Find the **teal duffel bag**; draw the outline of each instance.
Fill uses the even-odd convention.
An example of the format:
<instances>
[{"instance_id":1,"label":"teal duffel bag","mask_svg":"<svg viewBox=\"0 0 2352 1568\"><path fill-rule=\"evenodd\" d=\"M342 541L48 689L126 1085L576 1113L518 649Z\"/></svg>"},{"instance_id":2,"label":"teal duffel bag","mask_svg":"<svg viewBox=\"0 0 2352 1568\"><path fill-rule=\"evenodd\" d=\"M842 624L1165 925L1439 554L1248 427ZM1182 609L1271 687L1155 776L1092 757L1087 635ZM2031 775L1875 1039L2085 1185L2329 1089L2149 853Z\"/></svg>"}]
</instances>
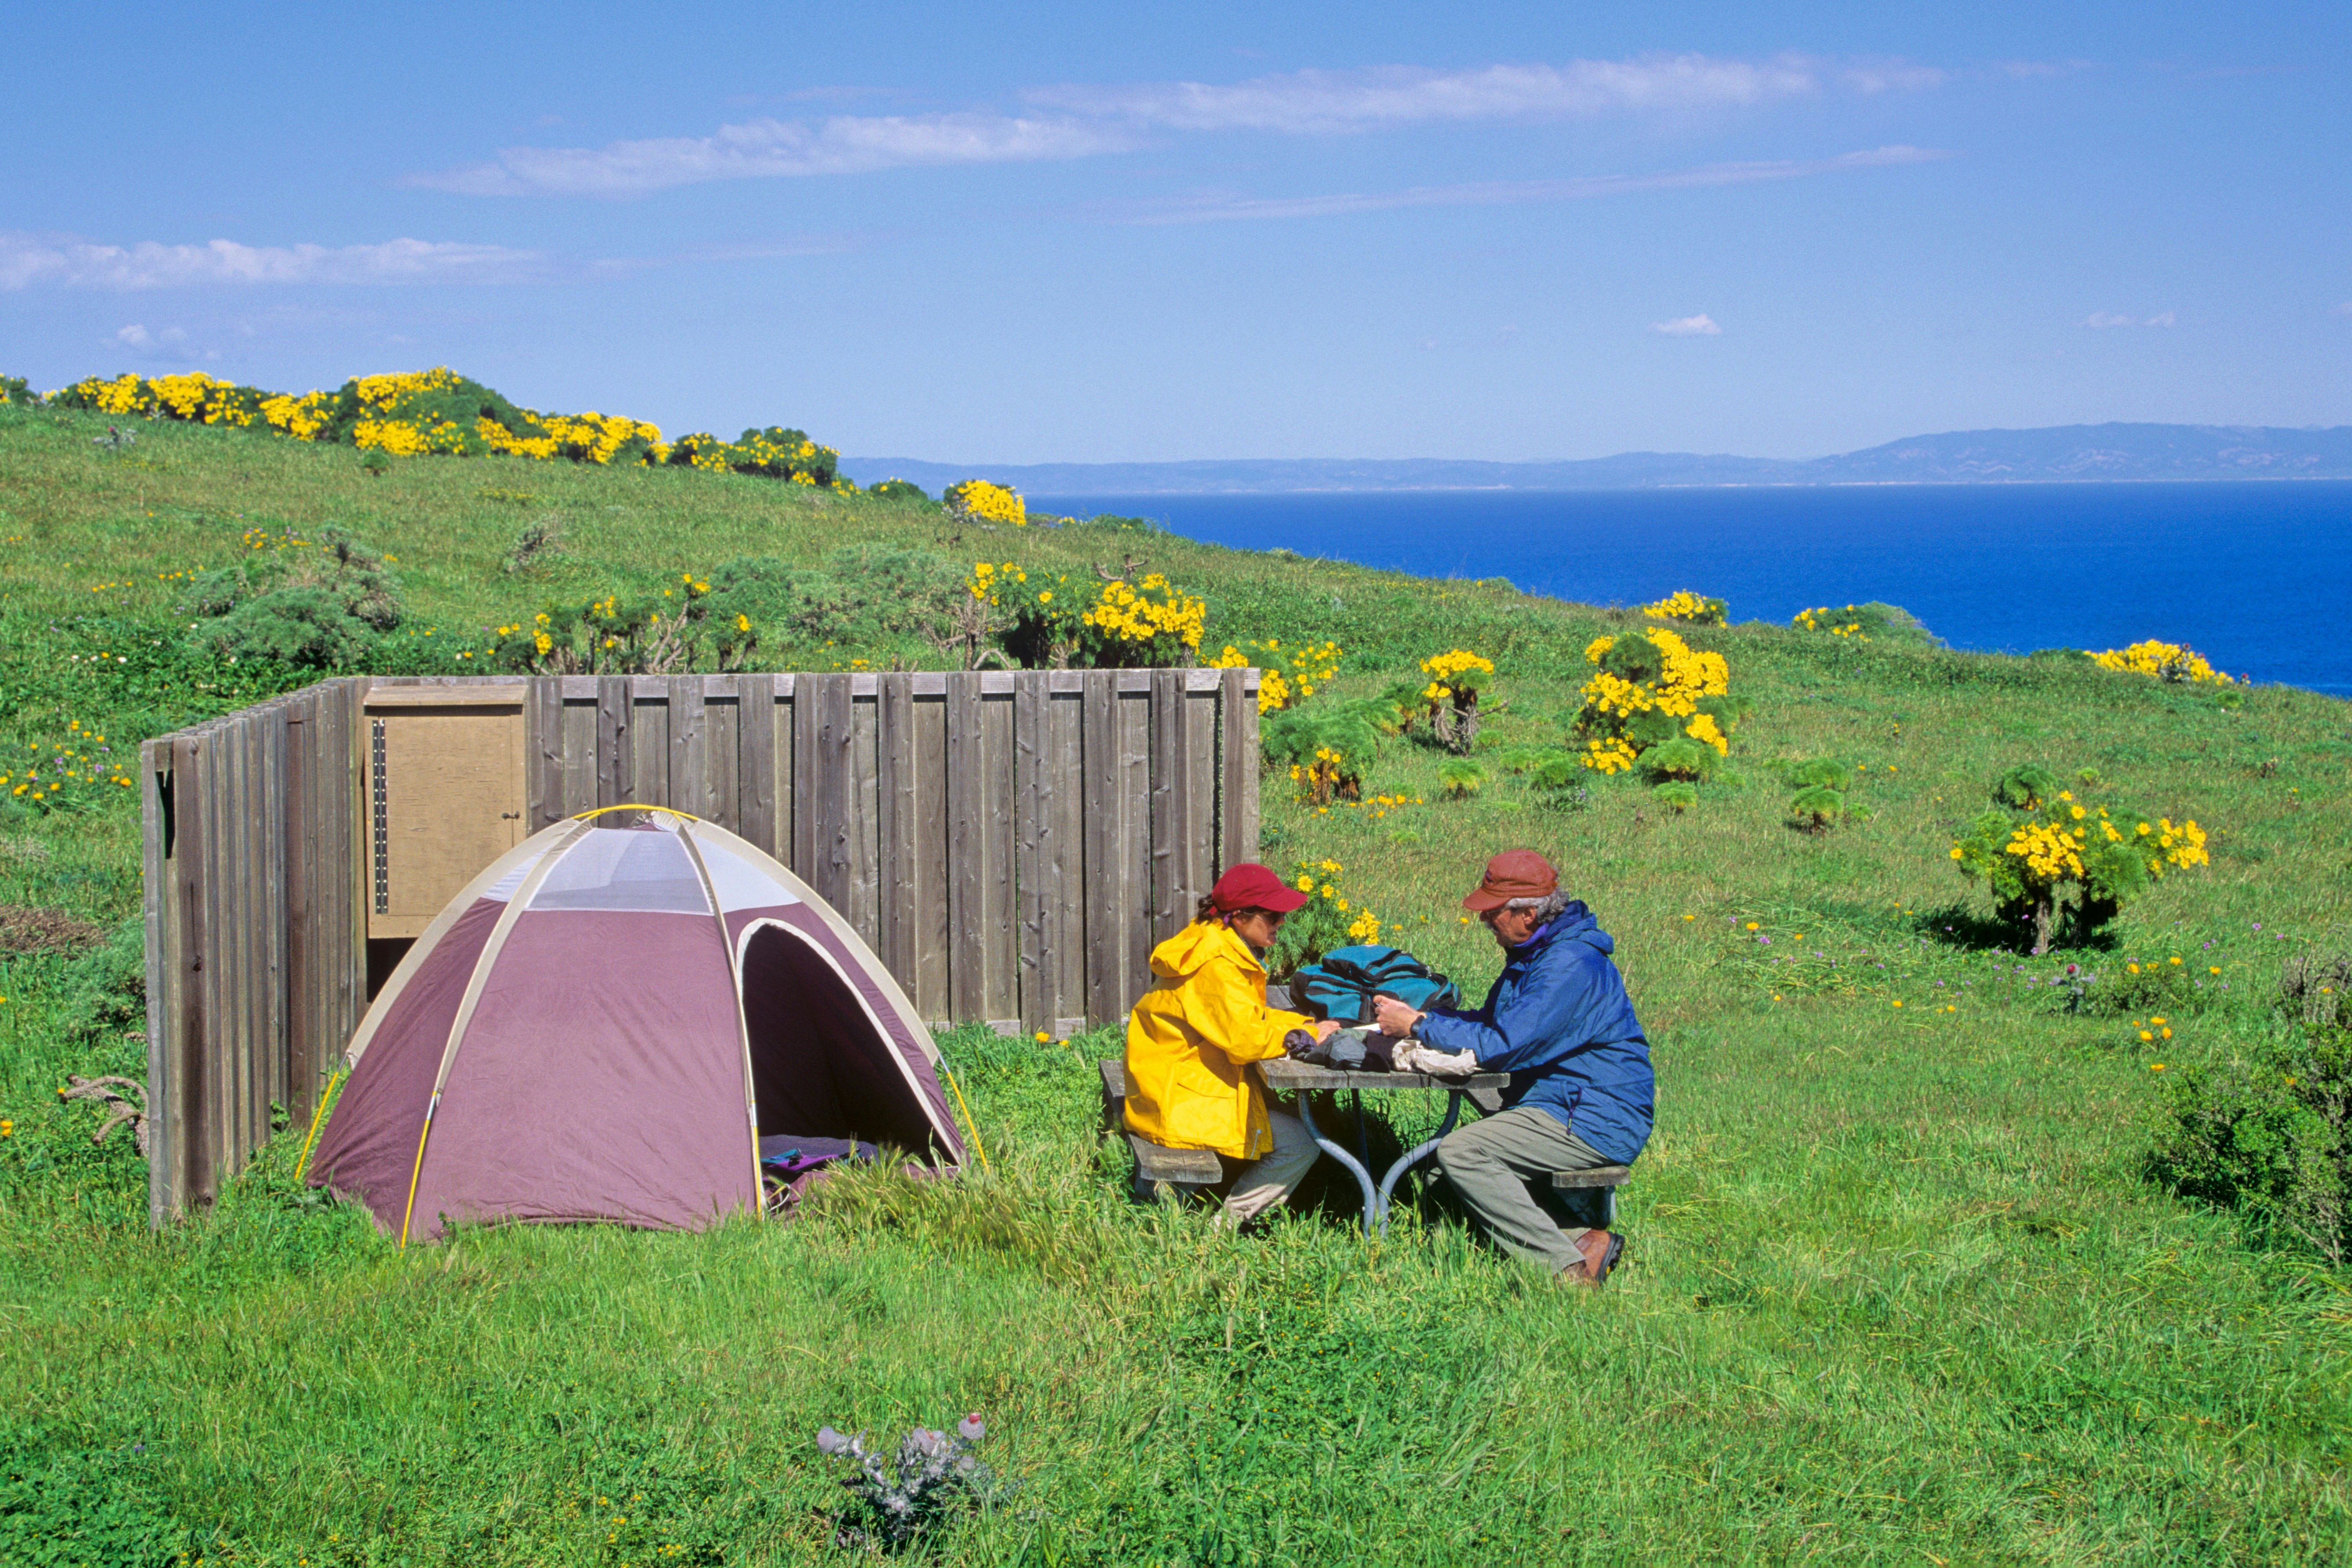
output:
<instances>
[{"instance_id":1,"label":"teal duffel bag","mask_svg":"<svg viewBox=\"0 0 2352 1568\"><path fill-rule=\"evenodd\" d=\"M1384 945L1360 945L1332 950L1317 962L1300 968L1289 982L1289 992L1304 1012L1346 1024L1370 1023L1373 1018L1372 998L1377 994L1393 995L1414 1010L1460 1007L1462 995L1453 982L1402 950Z\"/></svg>"}]
</instances>

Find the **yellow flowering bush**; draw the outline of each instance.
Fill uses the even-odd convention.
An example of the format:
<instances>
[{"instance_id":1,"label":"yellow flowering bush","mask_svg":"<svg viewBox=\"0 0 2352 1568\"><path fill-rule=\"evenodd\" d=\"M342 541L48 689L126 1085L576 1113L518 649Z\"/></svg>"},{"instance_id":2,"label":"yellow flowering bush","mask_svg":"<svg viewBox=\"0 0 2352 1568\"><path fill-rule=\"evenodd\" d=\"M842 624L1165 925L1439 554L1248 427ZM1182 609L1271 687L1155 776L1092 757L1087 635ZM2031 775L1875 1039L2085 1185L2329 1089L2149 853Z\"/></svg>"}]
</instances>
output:
<instances>
[{"instance_id":1,"label":"yellow flowering bush","mask_svg":"<svg viewBox=\"0 0 2352 1568\"><path fill-rule=\"evenodd\" d=\"M2204 658L2184 646L2151 639L2132 644L2125 647L2091 653L2092 661L2103 668L2147 676L2168 683L2234 685L2232 678L2213 668Z\"/></svg>"},{"instance_id":2,"label":"yellow flowering bush","mask_svg":"<svg viewBox=\"0 0 2352 1568\"><path fill-rule=\"evenodd\" d=\"M1312 696L1318 685L1327 683L1335 675L1343 653L1337 642L1295 643L1286 647L1279 637L1244 644L1248 651L1229 643L1206 667L1219 668L1257 667L1262 673L1257 703L1261 715L1285 710Z\"/></svg>"},{"instance_id":3,"label":"yellow flowering bush","mask_svg":"<svg viewBox=\"0 0 2352 1568\"><path fill-rule=\"evenodd\" d=\"M441 366L429 370L352 378L337 391L289 395L218 380L198 372L148 379L134 374L83 380L48 395L53 405L119 416L142 416L192 423L265 429L306 441L338 443L394 456L496 454L604 465L663 464L768 477L845 493L856 489L837 474L838 454L793 428L747 429L732 443L701 432L665 444L657 426L624 416L547 414L516 405L496 391Z\"/></svg>"},{"instance_id":4,"label":"yellow flowering bush","mask_svg":"<svg viewBox=\"0 0 2352 1568\"><path fill-rule=\"evenodd\" d=\"M1266 959L1270 976L1280 982L1339 946L1378 943L1385 925L1372 910L1349 898L1342 882L1343 868L1337 860L1327 858L1296 862L1291 885L1309 895L1307 902L1289 915Z\"/></svg>"},{"instance_id":5,"label":"yellow flowering bush","mask_svg":"<svg viewBox=\"0 0 2352 1568\"><path fill-rule=\"evenodd\" d=\"M1027 521L1024 501L1016 490L982 479L970 479L947 488L942 498L952 519L958 522L1023 527Z\"/></svg>"},{"instance_id":6,"label":"yellow flowering bush","mask_svg":"<svg viewBox=\"0 0 2352 1568\"><path fill-rule=\"evenodd\" d=\"M2003 774L1993 788L1993 806L1979 816L1950 850L1949 857L1966 877L1986 882L2003 917L2032 935L2032 952L2041 954L2061 939L2080 946L2117 912L2125 900L2172 872L2210 864L2205 831L2191 818L2176 826L2168 816L2152 817L2122 805L2081 801L2044 769L2030 764Z\"/></svg>"},{"instance_id":7,"label":"yellow flowering bush","mask_svg":"<svg viewBox=\"0 0 2352 1568\"><path fill-rule=\"evenodd\" d=\"M1088 584L1064 574L1033 577L1013 563L977 566L969 587L974 597L1004 612L1010 622L1000 637L1004 647L1024 668L1167 668L1188 664L1196 659L1207 613L1204 601L1175 588L1162 574L1152 573L1131 584L1122 577Z\"/></svg>"},{"instance_id":8,"label":"yellow flowering bush","mask_svg":"<svg viewBox=\"0 0 2352 1568\"><path fill-rule=\"evenodd\" d=\"M1583 703L1573 723L1582 765L1605 776L1640 767L1670 782L1698 778L1727 751L1744 705L1730 696L1728 661L1720 654L1692 649L1678 634L1662 626L1592 640L1584 652L1595 671L1580 690Z\"/></svg>"},{"instance_id":9,"label":"yellow flowering bush","mask_svg":"<svg viewBox=\"0 0 2352 1568\"><path fill-rule=\"evenodd\" d=\"M720 672L744 668L759 644L759 635L749 616L713 609L710 581L695 573L682 572L675 584L625 598L617 591L583 603L553 603L532 616L488 629L486 646L478 651L483 663L538 674L595 673L661 673L695 668L708 643ZM471 659L476 650L466 650L457 657Z\"/></svg>"},{"instance_id":10,"label":"yellow flowering bush","mask_svg":"<svg viewBox=\"0 0 2352 1568\"><path fill-rule=\"evenodd\" d=\"M1652 617L1703 626L1723 626L1727 624L1727 605L1723 599L1702 595L1687 590L1679 590L1658 602L1643 606L1643 613Z\"/></svg>"}]
</instances>

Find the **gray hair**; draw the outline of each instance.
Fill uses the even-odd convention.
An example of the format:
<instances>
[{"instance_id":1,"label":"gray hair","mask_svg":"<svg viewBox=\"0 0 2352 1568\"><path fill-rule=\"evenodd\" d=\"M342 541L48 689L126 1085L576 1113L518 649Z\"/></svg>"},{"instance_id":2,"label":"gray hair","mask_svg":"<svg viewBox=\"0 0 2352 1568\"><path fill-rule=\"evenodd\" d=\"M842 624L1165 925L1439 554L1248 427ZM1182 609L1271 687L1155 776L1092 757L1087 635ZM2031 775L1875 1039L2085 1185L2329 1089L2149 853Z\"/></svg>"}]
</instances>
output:
<instances>
[{"instance_id":1,"label":"gray hair","mask_svg":"<svg viewBox=\"0 0 2352 1568\"><path fill-rule=\"evenodd\" d=\"M1573 899L1564 890L1556 890L1551 894L1541 897L1526 897L1511 899L1502 907L1515 910L1530 910L1535 913L1538 925L1548 922L1564 911Z\"/></svg>"}]
</instances>

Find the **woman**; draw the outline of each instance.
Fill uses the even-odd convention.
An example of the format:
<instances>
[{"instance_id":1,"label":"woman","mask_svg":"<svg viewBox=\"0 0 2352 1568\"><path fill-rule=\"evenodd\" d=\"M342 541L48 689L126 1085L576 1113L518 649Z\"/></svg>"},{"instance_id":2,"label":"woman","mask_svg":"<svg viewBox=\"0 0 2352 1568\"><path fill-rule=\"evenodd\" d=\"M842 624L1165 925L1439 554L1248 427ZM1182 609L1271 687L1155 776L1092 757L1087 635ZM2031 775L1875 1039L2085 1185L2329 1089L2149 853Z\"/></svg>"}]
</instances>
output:
<instances>
[{"instance_id":1,"label":"woman","mask_svg":"<svg viewBox=\"0 0 2352 1568\"><path fill-rule=\"evenodd\" d=\"M1211 1150L1221 1155L1231 1183L1224 1206L1226 1222L1238 1226L1286 1198L1319 1152L1300 1121L1271 1109L1246 1064L1284 1057L1286 1034L1304 1029L1320 1040L1339 1026L1266 1005L1266 973L1259 956L1273 942L1286 915L1305 902L1307 895L1289 887L1263 864L1243 863L1232 866L1197 906L1194 921L1150 953L1155 984L1133 1007L1126 1047L1126 1120L1130 1131L1166 1147Z\"/></svg>"}]
</instances>

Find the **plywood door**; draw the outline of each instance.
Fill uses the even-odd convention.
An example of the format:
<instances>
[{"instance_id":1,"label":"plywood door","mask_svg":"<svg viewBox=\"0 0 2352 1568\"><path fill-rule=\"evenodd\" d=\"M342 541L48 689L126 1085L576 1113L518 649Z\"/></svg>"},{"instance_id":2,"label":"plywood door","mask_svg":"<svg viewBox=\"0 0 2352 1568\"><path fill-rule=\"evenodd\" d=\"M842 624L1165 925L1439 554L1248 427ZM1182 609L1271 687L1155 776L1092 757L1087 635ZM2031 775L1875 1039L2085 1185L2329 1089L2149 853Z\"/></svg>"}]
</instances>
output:
<instances>
[{"instance_id":1,"label":"plywood door","mask_svg":"<svg viewBox=\"0 0 2352 1568\"><path fill-rule=\"evenodd\" d=\"M368 891L370 937L411 937L420 934L444 904L488 865L526 836L525 724L521 702L419 701L432 689L397 689L372 693L368 702L370 870Z\"/></svg>"}]
</instances>

